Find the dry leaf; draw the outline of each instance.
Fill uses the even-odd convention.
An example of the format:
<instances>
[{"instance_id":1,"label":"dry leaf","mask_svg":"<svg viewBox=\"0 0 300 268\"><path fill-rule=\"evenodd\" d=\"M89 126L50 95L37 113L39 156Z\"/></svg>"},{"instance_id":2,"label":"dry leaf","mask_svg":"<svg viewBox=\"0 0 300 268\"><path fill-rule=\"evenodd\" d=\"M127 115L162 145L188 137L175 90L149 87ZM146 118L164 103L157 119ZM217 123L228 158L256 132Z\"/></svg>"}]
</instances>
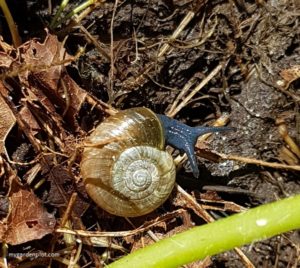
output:
<instances>
[{"instance_id":1,"label":"dry leaf","mask_svg":"<svg viewBox=\"0 0 300 268\"><path fill-rule=\"evenodd\" d=\"M76 115L77 115L82 105L86 98L87 94L82 88L78 86L74 80L66 73L63 73L62 78L62 80L65 86L65 92L63 93L66 100L69 100L65 102L70 104L67 104L69 105L65 107L65 111L64 111L66 119L71 123L72 123L72 127L77 131L79 132L79 127L76 119Z\"/></svg>"},{"instance_id":2,"label":"dry leaf","mask_svg":"<svg viewBox=\"0 0 300 268\"><path fill-rule=\"evenodd\" d=\"M48 175L45 175L50 183L50 190L48 195L47 202L56 207L66 206L72 194L76 189L74 189L75 183L74 185L74 180L70 175L66 168L60 165L58 165L53 167L50 171ZM81 187L79 183L76 190L80 190L80 196L78 196L75 204L73 208L73 213L79 217L85 212L89 205L88 200L87 194L83 186L82 189L77 189Z\"/></svg>"},{"instance_id":3,"label":"dry leaf","mask_svg":"<svg viewBox=\"0 0 300 268\"><path fill-rule=\"evenodd\" d=\"M10 199L10 209L8 217L0 223L0 234L1 240L9 244L15 245L27 242L32 240L39 239L48 234L53 232L55 224L55 220L54 216L46 211L42 205L40 200L32 193L26 190L21 189L17 192L13 193Z\"/></svg>"},{"instance_id":4,"label":"dry leaf","mask_svg":"<svg viewBox=\"0 0 300 268\"><path fill-rule=\"evenodd\" d=\"M11 67L11 66L15 60L7 54L3 52L0 52L0 67L4 67L7 68Z\"/></svg>"},{"instance_id":5,"label":"dry leaf","mask_svg":"<svg viewBox=\"0 0 300 268\"><path fill-rule=\"evenodd\" d=\"M30 67L30 71L25 74L27 77L30 72L40 75L40 79L44 83L46 87L57 88L58 80L59 82L62 66L61 62L68 57L62 43L58 41L57 37L53 35L48 34L45 39L44 43L40 43L37 39L32 39L26 43L20 48L21 52L22 52L20 56L22 60L26 65Z\"/></svg>"},{"instance_id":6,"label":"dry leaf","mask_svg":"<svg viewBox=\"0 0 300 268\"><path fill-rule=\"evenodd\" d=\"M280 76L287 82L290 83L294 81L299 78L300 78L300 65L295 65L290 68L286 69L285 69L280 72Z\"/></svg>"},{"instance_id":7,"label":"dry leaf","mask_svg":"<svg viewBox=\"0 0 300 268\"><path fill-rule=\"evenodd\" d=\"M0 154L3 153L7 154L5 147L5 141L7 136L14 125L16 121L15 117L9 106L6 103L2 96L0 95L0 141Z\"/></svg>"},{"instance_id":8,"label":"dry leaf","mask_svg":"<svg viewBox=\"0 0 300 268\"><path fill-rule=\"evenodd\" d=\"M62 117L66 116L66 119L77 132L80 129L75 118L81 107L87 94L83 89L78 86L64 70L64 65L71 63L71 57L66 52L63 46L63 43L59 42L56 36L48 34L43 43L40 43L36 40L32 40L24 45L22 49L23 54L21 54L22 59L27 66L41 66L44 68L33 68L30 73L22 74L19 75L21 81L31 89L40 101L51 113L53 117L54 117L56 111L52 103L60 107ZM61 118L52 118L57 122L61 121Z\"/></svg>"},{"instance_id":9,"label":"dry leaf","mask_svg":"<svg viewBox=\"0 0 300 268\"><path fill-rule=\"evenodd\" d=\"M33 136L34 136L41 131L41 129L39 125L34 117L31 112L27 105L23 106L25 107L22 107L19 113L19 114L23 120L23 121L27 123L29 131L31 132Z\"/></svg>"}]
</instances>

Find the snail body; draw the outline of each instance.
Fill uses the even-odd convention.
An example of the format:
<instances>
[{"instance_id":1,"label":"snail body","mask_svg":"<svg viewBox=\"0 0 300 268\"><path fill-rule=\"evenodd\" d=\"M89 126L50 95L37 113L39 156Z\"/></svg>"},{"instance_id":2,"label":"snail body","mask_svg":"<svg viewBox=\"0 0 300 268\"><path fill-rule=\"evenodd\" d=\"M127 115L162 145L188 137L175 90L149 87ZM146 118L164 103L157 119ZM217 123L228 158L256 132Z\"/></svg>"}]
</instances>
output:
<instances>
[{"instance_id":1,"label":"snail body","mask_svg":"<svg viewBox=\"0 0 300 268\"><path fill-rule=\"evenodd\" d=\"M157 114L146 108L139 107L125 110L107 118L99 125L87 139L86 144L89 144L84 149L81 162L81 172L87 192L96 204L111 214L127 217L134 217L144 215L151 212L165 202L174 187L175 179L175 165L172 156L164 151L166 143L187 154L190 163L195 177L200 176L194 151L194 147L198 137L206 133L231 130L233 128L223 127L191 127L166 116Z\"/></svg>"},{"instance_id":2,"label":"snail body","mask_svg":"<svg viewBox=\"0 0 300 268\"><path fill-rule=\"evenodd\" d=\"M143 215L152 211L166 201L174 186L175 178L175 166L171 155L164 151L165 143L163 126L157 116L151 110L144 108L134 108L119 112L115 115L108 118L98 126L88 138L88 143L98 145L108 140L113 141L104 145L89 147L85 148L82 156L81 167L81 172L87 192L97 205L112 214L127 217L131 217Z\"/></svg>"}]
</instances>

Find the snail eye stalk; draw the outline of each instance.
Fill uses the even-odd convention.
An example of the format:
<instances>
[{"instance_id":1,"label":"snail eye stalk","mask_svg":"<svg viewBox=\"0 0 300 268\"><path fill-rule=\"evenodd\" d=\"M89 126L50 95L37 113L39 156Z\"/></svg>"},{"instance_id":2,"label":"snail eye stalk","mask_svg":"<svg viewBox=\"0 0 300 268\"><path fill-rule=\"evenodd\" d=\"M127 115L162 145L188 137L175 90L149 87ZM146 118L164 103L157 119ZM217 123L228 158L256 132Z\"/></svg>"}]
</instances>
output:
<instances>
[{"instance_id":1,"label":"snail eye stalk","mask_svg":"<svg viewBox=\"0 0 300 268\"><path fill-rule=\"evenodd\" d=\"M170 145L175 148L182 152L186 153L191 166L193 172L193 176L197 178L199 177L199 171L194 151L194 148L197 141L198 137L203 135L207 133L211 133L227 131L233 131L236 129L232 127L191 127L187 125L182 123L179 121L168 117L164 115L158 114L158 116L163 126L165 135L166 144Z\"/></svg>"}]
</instances>

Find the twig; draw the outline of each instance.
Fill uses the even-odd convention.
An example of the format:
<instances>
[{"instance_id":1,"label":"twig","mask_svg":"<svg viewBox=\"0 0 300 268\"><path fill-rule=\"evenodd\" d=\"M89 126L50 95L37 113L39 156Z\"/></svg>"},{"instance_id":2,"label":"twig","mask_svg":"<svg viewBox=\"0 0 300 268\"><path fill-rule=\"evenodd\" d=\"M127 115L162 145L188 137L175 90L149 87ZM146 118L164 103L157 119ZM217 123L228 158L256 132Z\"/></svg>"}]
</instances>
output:
<instances>
[{"instance_id":1,"label":"twig","mask_svg":"<svg viewBox=\"0 0 300 268\"><path fill-rule=\"evenodd\" d=\"M300 165L289 165L273 162L268 162L261 160L250 158L233 155L228 155L220 153L217 154L224 160L232 160L250 164L252 164L269 167L279 169L285 169L289 170L300 171Z\"/></svg>"},{"instance_id":2,"label":"twig","mask_svg":"<svg viewBox=\"0 0 300 268\"><path fill-rule=\"evenodd\" d=\"M194 17L195 13L191 11L189 11L181 22L179 26L178 26L176 30L175 30L170 38L170 40L176 39L179 35L184 29L192 19ZM165 43L160 50L158 54L158 58L162 57L169 49L170 47L169 43Z\"/></svg>"},{"instance_id":3,"label":"twig","mask_svg":"<svg viewBox=\"0 0 300 268\"><path fill-rule=\"evenodd\" d=\"M178 209L178 210L172 212L164 215L153 220L145 225L140 226L142 227L137 228L134 230L125 231L111 232L100 232L94 231L74 230L70 230L66 228L58 228L54 231L58 233L63 233L77 235L84 237L124 237L138 234L139 233L143 232L154 226L155 226L168 219L183 213L186 210L182 209Z\"/></svg>"},{"instance_id":4,"label":"twig","mask_svg":"<svg viewBox=\"0 0 300 268\"><path fill-rule=\"evenodd\" d=\"M131 92L129 91L134 90L139 86L145 83L146 79L147 78L149 73L155 66L155 62L152 62L147 64L144 68L142 73L136 78L134 82L129 82L131 83L126 84L126 81L124 84L124 88L127 88L127 92ZM171 40L176 39L192 19L194 16L195 12L189 11L183 19L172 35L169 39ZM159 58L163 56L167 53L169 52L170 46L167 42L159 50L157 58Z\"/></svg>"},{"instance_id":5,"label":"twig","mask_svg":"<svg viewBox=\"0 0 300 268\"><path fill-rule=\"evenodd\" d=\"M96 40L88 31L84 26L80 25L78 26L79 30L80 30L84 33L87 39L93 43L93 44L102 56L103 56L109 63L111 59L107 52L100 46L99 41L100 40Z\"/></svg>"},{"instance_id":6,"label":"twig","mask_svg":"<svg viewBox=\"0 0 300 268\"><path fill-rule=\"evenodd\" d=\"M184 86L182 90L180 90L180 92L177 96L170 109L166 114L167 116L172 117L171 115L172 111L174 111L178 105L178 104L183 98L183 97L190 89L195 83L196 81L195 77L194 77L188 81Z\"/></svg>"},{"instance_id":7,"label":"twig","mask_svg":"<svg viewBox=\"0 0 300 268\"><path fill-rule=\"evenodd\" d=\"M66 223L69 218L75 204L76 199L77 197L77 193L74 192L71 196L71 197L68 203L67 209L65 211L61 221L61 226L65 226Z\"/></svg>"},{"instance_id":8,"label":"twig","mask_svg":"<svg viewBox=\"0 0 300 268\"><path fill-rule=\"evenodd\" d=\"M207 77L201 81L201 83L184 99L182 101L176 108L171 111L168 112L168 116L173 117L192 99L196 93L197 93L213 78L223 67L224 63L220 63L217 67L215 67Z\"/></svg>"},{"instance_id":9,"label":"twig","mask_svg":"<svg viewBox=\"0 0 300 268\"><path fill-rule=\"evenodd\" d=\"M111 65L109 75L109 79L108 83L109 83L108 89L109 101L110 103L112 101L113 91L114 81L113 83L114 75L114 37L113 33L114 21L117 8L118 4L118 0L115 0L115 2L112 15L110 29L110 51L110 61Z\"/></svg>"},{"instance_id":10,"label":"twig","mask_svg":"<svg viewBox=\"0 0 300 268\"><path fill-rule=\"evenodd\" d=\"M195 213L207 222L213 222L214 220L212 216L204 209L203 210L202 205L197 202L196 201L193 197L186 192L182 187L177 184L175 186L176 189L193 208Z\"/></svg>"}]
</instances>

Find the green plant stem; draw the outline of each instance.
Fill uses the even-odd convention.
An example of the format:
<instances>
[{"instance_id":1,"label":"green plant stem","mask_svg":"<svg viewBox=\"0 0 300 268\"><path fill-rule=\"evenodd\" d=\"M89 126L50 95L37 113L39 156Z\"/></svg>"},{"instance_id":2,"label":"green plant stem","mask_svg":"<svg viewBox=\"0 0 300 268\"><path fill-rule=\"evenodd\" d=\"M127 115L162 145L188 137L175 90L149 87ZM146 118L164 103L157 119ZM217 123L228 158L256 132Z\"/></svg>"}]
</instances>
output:
<instances>
[{"instance_id":1,"label":"green plant stem","mask_svg":"<svg viewBox=\"0 0 300 268\"><path fill-rule=\"evenodd\" d=\"M52 29L54 29L57 25L58 23L59 25L58 19L60 16L62 12L66 6L68 4L69 0L62 0L61 4L60 5L58 10L52 20L49 27Z\"/></svg>"},{"instance_id":2,"label":"green plant stem","mask_svg":"<svg viewBox=\"0 0 300 268\"><path fill-rule=\"evenodd\" d=\"M60 6L58 11L52 21L50 25L50 28L53 29L57 27L60 24L64 23L64 22L88 7L96 2L96 0L88 0L84 2L78 6L64 17L60 20L58 20L59 17L65 7L69 1L70 0L63 0Z\"/></svg>"},{"instance_id":3,"label":"green plant stem","mask_svg":"<svg viewBox=\"0 0 300 268\"><path fill-rule=\"evenodd\" d=\"M65 18L64 17L64 21L70 18L76 14L87 8L89 6L95 3L95 0L88 0L86 1L80 5L75 8L74 10L67 14Z\"/></svg>"},{"instance_id":4,"label":"green plant stem","mask_svg":"<svg viewBox=\"0 0 300 268\"><path fill-rule=\"evenodd\" d=\"M18 30L12 16L8 7L5 0L0 0L0 6L3 12L4 16L6 20L11 34L14 47L16 47L20 46L22 42L21 41L20 34L19 36Z\"/></svg>"},{"instance_id":5,"label":"green plant stem","mask_svg":"<svg viewBox=\"0 0 300 268\"><path fill-rule=\"evenodd\" d=\"M260 206L249 210L202 226L196 227L177 235L160 241L154 244L134 252L107 266L108 268L145 267L149 268L154 267L175 267L205 258L206 256L210 256L247 244L292 230L300 228L300 195L288 198L272 203Z\"/></svg>"}]
</instances>

